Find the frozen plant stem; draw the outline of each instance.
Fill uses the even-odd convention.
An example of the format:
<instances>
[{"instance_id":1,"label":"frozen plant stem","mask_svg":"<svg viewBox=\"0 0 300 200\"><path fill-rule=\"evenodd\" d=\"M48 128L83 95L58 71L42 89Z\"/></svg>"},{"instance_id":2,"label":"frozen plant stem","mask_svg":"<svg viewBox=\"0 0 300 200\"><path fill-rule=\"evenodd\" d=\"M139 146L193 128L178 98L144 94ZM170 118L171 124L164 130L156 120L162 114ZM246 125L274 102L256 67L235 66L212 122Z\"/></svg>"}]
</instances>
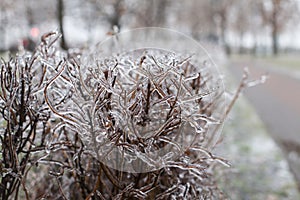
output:
<instances>
[{"instance_id":1,"label":"frozen plant stem","mask_svg":"<svg viewBox=\"0 0 300 200\"><path fill-rule=\"evenodd\" d=\"M60 36L56 31L42 35L42 41L35 52L7 61L1 61L0 78L0 171L1 175L0 198L4 200L11 199L38 199L42 198L59 199L146 199L221 199L222 195L214 179L214 163L229 165L227 161L212 154L205 145L209 139L209 127L214 127L216 132L245 86L250 85L244 77L232 101L220 119L217 117L220 111L220 104L223 93L218 84L219 77L215 77L194 55L171 54L163 50L149 49L142 51L124 52L116 56L102 58L98 56L89 66L76 58L66 58L65 53L57 50L54 45Z\"/></svg>"}]
</instances>

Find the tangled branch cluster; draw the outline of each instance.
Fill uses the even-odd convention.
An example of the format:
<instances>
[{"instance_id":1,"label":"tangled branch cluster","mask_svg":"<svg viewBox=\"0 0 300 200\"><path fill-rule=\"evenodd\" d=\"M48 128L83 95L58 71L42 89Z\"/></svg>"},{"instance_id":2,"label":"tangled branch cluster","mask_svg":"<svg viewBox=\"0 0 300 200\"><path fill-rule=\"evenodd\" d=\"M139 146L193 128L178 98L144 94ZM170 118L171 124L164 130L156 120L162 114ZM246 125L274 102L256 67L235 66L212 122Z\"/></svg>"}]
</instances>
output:
<instances>
[{"instance_id":1,"label":"tangled branch cluster","mask_svg":"<svg viewBox=\"0 0 300 200\"><path fill-rule=\"evenodd\" d=\"M193 56L176 55L162 50L149 49L127 52L112 57L94 60L94 65L87 66L75 57L65 55L57 50L54 45L59 36L56 32L42 36L42 42L34 53L16 57L1 63L1 74L0 107L1 111L0 126L1 152L1 177L0 193L1 199L15 198L28 199L38 198L89 199L218 199L222 197L214 181L213 172L216 161L228 165L226 161L211 154L207 148L216 133L223 118L219 116L221 94L218 83L212 87L210 83L214 78L205 67L199 68L192 62Z\"/></svg>"}]
</instances>

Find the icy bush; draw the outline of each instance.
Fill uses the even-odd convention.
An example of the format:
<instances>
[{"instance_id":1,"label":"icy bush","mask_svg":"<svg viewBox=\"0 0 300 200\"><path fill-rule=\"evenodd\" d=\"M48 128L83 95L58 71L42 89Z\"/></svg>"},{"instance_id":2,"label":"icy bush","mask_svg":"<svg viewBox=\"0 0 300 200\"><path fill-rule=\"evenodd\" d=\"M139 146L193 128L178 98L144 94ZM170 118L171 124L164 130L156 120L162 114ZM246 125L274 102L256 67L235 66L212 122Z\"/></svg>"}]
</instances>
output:
<instances>
[{"instance_id":1,"label":"icy bush","mask_svg":"<svg viewBox=\"0 0 300 200\"><path fill-rule=\"evenodd\" d=\"M214 181L214 167L217 162L228 165L227 161L209 152L226 114L222 102L223 91L219 76L212 73L205 62L200 62L193 54L172 52L150 48L129 51L109 56L99 56L88 64L77 57L60 52L54 46L59 36L56 32L43 35L41 44L33 54L26 54L1 63L1 89L0 93L1 119L0 135L1 139L1 197L6 200L11 197L32 199L36 198L93 199L221 199L222 195Z\"/></svg>"},{"instance_id":2,"label":"icy bush","mask_svg":"<svg viewBox=\"0 0 300 200\"><path fill-rule=\"evenodd\" d=\"M196 146L206 146L208 130L222 122L213 116L219 114L218 106L221 103L218 98L222 95L217 81L214 88L208 88L207 83L215 81L207 68L192 65L192 56L175 55L161 50L149 49L145 51L139 50L124 53L114 57L99 59L95 60L95 65L87 66L83 74L77 63L67 64L55 78L53 85L47 92L54 97L51 101L51 105L57 104L57 108L53 105L53 110L80 133L81 138L100 161L115 169L130 172L146 172L160 169L176 159L191 147ZM72 98L60 105L61 97L74 90ZM63 77L73 73L69 81Z\"/></svg>"}]
</instances>

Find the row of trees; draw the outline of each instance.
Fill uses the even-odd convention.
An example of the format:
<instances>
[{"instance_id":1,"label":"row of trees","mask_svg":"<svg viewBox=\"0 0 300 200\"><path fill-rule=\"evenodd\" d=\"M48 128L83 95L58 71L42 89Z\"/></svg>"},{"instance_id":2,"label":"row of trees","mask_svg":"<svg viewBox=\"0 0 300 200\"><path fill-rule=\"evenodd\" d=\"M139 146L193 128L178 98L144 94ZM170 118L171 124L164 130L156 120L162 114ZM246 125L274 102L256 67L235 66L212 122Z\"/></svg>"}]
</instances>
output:
<instances>
[{"instance_id":1,"label":"row of trees","mask_svg":"<svg viewBox=\"0 0 300 200\"><path fill-rule=\"evenodd\" d=\"M229 37L239 37L240 51L242 51L244 42L245 35L251 35L253 42L253 47L255 50L257 38L263 33L268 32L272 43L272 50L275 55L279 50L278 40L281 33L289 29L293 22L298 16L298 2L294 0L268 0L264 1L258 0L249 1L245 0L192 0L183 2L167 0L145 0L141 1L127 0L90 0L86 1L80 0L59 0L51 2L34 2L30 0L25 1L24 7L18 5L23 1L17 0L16 2L3 4L1 8L3 13L7 10L15 9L19 12L25 8L25 16L27 17L29 26L44 23L46 19L43 16L46 9L48 18L52 16L52 20L59 24L60 31L64 33L64 22L66 19L75 21L79 20L84 22L85 29L91 34L101 25L106 32L112 30L114 26L119 30L125 28L130 28L148 26L158 26L174 28L187 33L198 39L204 37L214 41L220 41L224 46L227 53L230 53L230 47L233 44ZM66 33L66 40L63 36L62 43L63 48L68 48L68 41L69 35ZM3 27L9 24L9 20L5 19L7 23L2 23L5 18L1 17L1 33L6 29ZM74 23L77 27L79 23ZM0 1L7 2L5 0Z\"/></svg>"},{"instance_id":2,"label":"row of trees","mask_svg":"<svg viewBox=\"0 0 300 200\"><path fill-rule=\"evenodd\" d=\"M244 0L207 0L201 1L194 0L186 2L185 5L178 4L177 7L172 11L176 13L178 21L181 26L187 24L191 33L194 37L198 38L204 35L210 39L219 39L225 48L226 52L230 54L230 47L232 43L229 38L232 37L239 37L240 41L239 51L242 52L243 48L245 35L250 35L253 39L253 49L255 50L257 46L257 39L261 34L266 33L268 34L272 44L272 52L276 55L279 51L279 38L282 32L290 31L298 22L296 21L299 17L299 2L292 0L265 0L267 1L255 0L250 1ZM158 6L163 6L163 4Z\"/></svg>"}]
</instances>

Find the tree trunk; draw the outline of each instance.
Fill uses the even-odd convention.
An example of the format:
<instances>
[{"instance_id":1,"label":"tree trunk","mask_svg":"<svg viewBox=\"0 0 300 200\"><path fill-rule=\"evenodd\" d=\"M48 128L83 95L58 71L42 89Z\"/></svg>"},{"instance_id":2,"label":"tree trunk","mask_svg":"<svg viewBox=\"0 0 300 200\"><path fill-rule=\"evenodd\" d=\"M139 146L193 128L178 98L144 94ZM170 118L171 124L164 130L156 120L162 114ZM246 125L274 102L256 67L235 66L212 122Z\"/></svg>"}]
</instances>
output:
<instances>
[{"instance_id":1,"label":"tree trunk","mask_svg":"<svg viewBox=\"0 0 300 200\"><path fill-rule=\"evenodd\" d=\"M64 4L63 0L58 0L58 8L57 6L58 12L58 17L59 27L62 37L61 36L61 41L60 45L62 49L67 50L68 48L65 40L64 27L63 19L64 17Z\"/></svg>"},{"instance_id":2,"label":"tree trunk","mask_svg":"<svg viewBox=\"0 0 300 200\"><path fill-rule=\"evenodd\" d=\"M227 13L221 15L221 37L223 44L224 45L226 54L229 55L231 54L231 50L229 45L226 40L226 26L227 28L226 24L227 22L226 18L226 14Z\"/></svg>"},{"instance_id":3,"label":"tree trunk","mask_svg":"<svg viewBox=\"0 0 300 200\"><path fill-rule=\"evenodd\" d=\"M275 55L275 57L278 53L278 33L279 29L278 24L279 24L278 19L280 3L280 0L274 0L272 1L273 5L273 9L271 17L272 35L272 47L273 55Z\"/></svg>"},{"instance_id":4,"label":"tree trunk","mask_svg":"<svg viewBox=\"0 0 300 200\"><path fill-rule=\"evenodd\" d=\"M0 54L2 50L5 51L7 47L6 44L6 31L7 23L7 19L5 11L5 7L3 6L2 8L2 5L0 10L3 15L4 13L4 17L1 18L0 25L0 40L2 44L0 46Z\"/></svg>"},{"instance_id":5,"label":"tree trunk","mask_svg":"<svg viewBox=\"0 0 300 200\"><path fill-rule=\"evenodd\" d=\"M256 56L257 52L257 39L255 38L254 44L251 50L251 54L254 56Z\"/></svg>"},{"instance_id":6,"label":"tree trunk","mask_svg":"<svg viewBox=\"0 0 300 200\"><path fill-rule=\"evenodd\" d=\"M113 14L109 19L111 31L112 29L113 31L116 25L117 28L119 32L121 28L121 20L123 9L123 0L117 0L113 5L114 12Z\"/></svg>"},{"instance_id":7,"label":"tree trunk","mask_svg":"<svg viewBox=\"0 0 300 200\"><path fill-rule=\"evenodd\" d=\"M244 52L244 48L243 44L244 38L244 34L242 30L240 33L240 39L239 50L239 54L243 54Z\"/></svg>"},{"instance_id":8,"label":"tree trunk","mask_svg":"<svg viewBox=\"0 0 300 200\"><path fill-rule=\"evenodd\" d=\"M34 24L34 20L33 11L31 7L30 3L29 1L26 5L26 15L28 23L29 28L33 28L32 27Z\"/></svg>"},{"instance_id":9,"label":"tree trunk","mask_svg":"<svg viewBox=\"0 0 300 200\"><path fill-rule=\"evenodd\" d=\"M277 26L275 25L273 25L272 36L272 45L273 55L278 55L278 35Z\"/></svg>"},{"instance_id":10,"label":"tree trunk","mask_svg":"<svg viewBox=\"0 0 300 200\"><path fill-rule=\"evenodd\" d=\"M168 4L167 0L160 0L157 6L156 14L155 19L155 25L158 26L164 26L166 19L166 11Z\"/></svg>"}]
</instances>

